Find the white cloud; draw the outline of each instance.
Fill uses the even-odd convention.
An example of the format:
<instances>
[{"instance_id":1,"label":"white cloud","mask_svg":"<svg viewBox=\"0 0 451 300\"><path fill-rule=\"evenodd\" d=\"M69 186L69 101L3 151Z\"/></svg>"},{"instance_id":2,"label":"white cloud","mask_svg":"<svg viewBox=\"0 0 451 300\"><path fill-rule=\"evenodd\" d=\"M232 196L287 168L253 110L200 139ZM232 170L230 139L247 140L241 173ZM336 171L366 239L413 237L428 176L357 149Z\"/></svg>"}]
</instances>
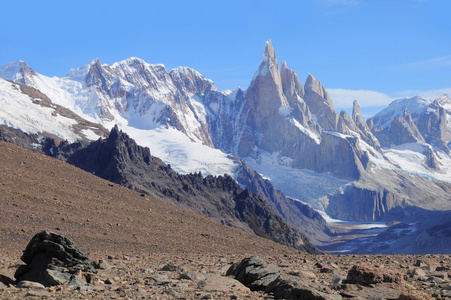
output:
<instances>
[{"instance_id":1,"label":"white cloud","mask_svg":"<svg viewBox=\"0 0 451 300\"><path fill-rule=\"evenodd\" d=\"M444 94L447 94L451 96L451 86L450 88L446 88L431 90L422 91L420 90L409 90L397 92L394 95L398 98L403 98L408 97L419 96L432 100L434 100L438 98Z\"/></svg>"},{"instance_id":2,"label":"white cloud","mask_svg":"<svg viewBox=\"0 0 451 300\"><path fill-rule=\"evenodd\" d=\"M383 93L375 91L369 90L358 90L336 89L326 89L334 102L336 107L345 108L352 108L354 99L358 102L360 107L375 106L383 106L387 105L395 99Z\"/></svg>"},{"instance_id":3,"label":"white cloud","mask_svg":"<svg viewBox=\"0 0 451 300\"><path fill-rule=\"evenodd\" d=\"M445 94L451 95L451 87L446 88L431 90L408 90L396 92L391 95L376 91L368 90L358 90L336 89L327 89L327 91L331 97L336 107L342 109L347 109L352 108L354 99L356 100L361 108L366 107L371 107L386 106L394 100L402 98L407 98L416 96L420 96L432 100L434 100Z\"/></svg>"}]
</instances>

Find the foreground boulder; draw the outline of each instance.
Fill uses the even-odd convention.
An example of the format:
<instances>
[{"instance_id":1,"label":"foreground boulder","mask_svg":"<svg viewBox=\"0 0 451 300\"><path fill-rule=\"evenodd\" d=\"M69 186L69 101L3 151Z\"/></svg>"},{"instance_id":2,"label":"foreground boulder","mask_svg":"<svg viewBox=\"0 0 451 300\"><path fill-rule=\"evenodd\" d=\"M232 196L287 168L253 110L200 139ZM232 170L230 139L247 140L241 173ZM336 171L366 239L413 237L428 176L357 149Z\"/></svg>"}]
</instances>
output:
<instances>
[{"instance_id":1,"label":"foreground boulder","mask_svg":"<svg viewBox=\"0 0 451 300\"><path fill-rule=\"evenodd\" d=\"M277 266L271 264L267 264L263 259L257 256L250 256L252 257L245 258L240 262L232 265L227 271L226 276L233 276L237 280L249 288L254 291L264 291L269 284L279 277L280 272Z\"/></svg>"},{"instance_id":2,"label":"foreground boulder","mask_svg":"<svg viewBox=\"0 0 451 300\"><path fill-rule=\"evenodd\" d=\"M15 273L16 283L25 280L40 283L45 286L49 286L63 284L67 284L82 272L95 273L95 271L88 259L79 249L74 246L73 242L64 236L56 233L45 231L41 231L34 236L29 243L23 253L21 260L27 264L18 268Z\"/></svg>"},{"instance_id":3,"label":"foreground boulder","mask_svg":"<svg viewBox=\"0 0 451 300\"><path fill-rule=\"evenodd\" d=\"M372 284L385 283L403 284L403 278L401 274L396 271L372 266L362 265L354 265L348 272L346 283L366 285L367 286Z\"/></svg>"}]
</instances>

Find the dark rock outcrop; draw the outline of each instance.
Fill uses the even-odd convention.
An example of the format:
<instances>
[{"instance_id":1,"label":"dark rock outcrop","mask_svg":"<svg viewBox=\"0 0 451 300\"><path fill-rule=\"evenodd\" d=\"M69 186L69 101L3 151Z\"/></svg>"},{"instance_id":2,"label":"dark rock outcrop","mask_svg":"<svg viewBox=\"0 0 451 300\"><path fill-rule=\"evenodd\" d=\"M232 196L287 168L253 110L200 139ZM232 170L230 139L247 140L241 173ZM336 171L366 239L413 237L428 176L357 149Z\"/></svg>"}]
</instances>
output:
<instances>
[{"instance_id":1,"label":"dark rock outcrop","mask_svg":"<svg viewBox=\"0 0 451 300\"><path fill-rule=\"evenodd\" d=\"M73 242L64 236L51 232L45 231L41 231L34 236L29 243L23 253L21 260L27 264L18 268L15 274L16 282L26 280L40 283L45 286L49 286L69 283L75 274L80 271L85 272L94 273L95 271L88 259L73 243Z\"/></svg>"},{"instance_id":2,"label":"dark rock outcrop","mask_svg":"<svg viewBox=\"0 0 451 300\"><path fill-rule=\"evenodd\" d=\"M226 276L233 276L237 280L254 291L264 291L268 286L272 282L277 279L280 275L280 271L277 266L271 264L267 264L263 259L257 256L252 256L242 260L241 262L233 264L227 271Z\"/></svg>"}]
</instances>

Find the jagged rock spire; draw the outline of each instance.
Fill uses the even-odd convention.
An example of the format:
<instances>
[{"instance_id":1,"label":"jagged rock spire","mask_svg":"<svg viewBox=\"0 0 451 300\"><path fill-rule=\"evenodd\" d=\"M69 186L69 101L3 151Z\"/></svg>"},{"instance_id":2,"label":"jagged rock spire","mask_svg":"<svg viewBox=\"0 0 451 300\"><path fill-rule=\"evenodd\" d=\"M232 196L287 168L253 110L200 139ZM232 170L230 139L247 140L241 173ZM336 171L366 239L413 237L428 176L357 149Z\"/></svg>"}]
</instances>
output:
<instances>
[{"instance_id":1,"label":"jagged rock spire","mask_svg":"<svg viewBox=\"0 0 451 300\"><path fill-rule=\"evenodd\" d=\"M314 77L310 74L309 74L306 81L305 86L305 92L314 93L315 93L323 99L324 99L326 104L332 109L334 109L334 105L332 100L324 87L319 80Z\"/></svg>"}]
</instances>

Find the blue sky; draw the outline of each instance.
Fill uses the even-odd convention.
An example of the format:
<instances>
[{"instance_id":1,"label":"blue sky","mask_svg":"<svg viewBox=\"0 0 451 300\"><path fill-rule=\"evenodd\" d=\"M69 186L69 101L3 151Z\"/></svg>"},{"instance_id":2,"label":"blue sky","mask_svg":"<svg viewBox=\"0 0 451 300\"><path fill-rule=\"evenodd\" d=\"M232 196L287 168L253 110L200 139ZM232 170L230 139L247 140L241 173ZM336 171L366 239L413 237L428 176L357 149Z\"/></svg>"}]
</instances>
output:
<instances>
[{"instance_id":1,"label":"blue sky","mask_svg":"<svg viewBox=\"0 0 451 300\"><path fill-rule=\"evenodd\" d=\"M287 61L288 67L297 72L303 82L309 73L319 79L330 92L338 108L348 108L356 98L363 107L387 105L392 99L420 94L432 98L444 92L451 94L451 0L257 0L201 1L82 1L7 1L1 5L3 13L0 19L0 65L17 60L24 60L39 73L49 76L64 76L67 70L83 65L96 58L107 65L135 55L150 63L163 63L168 70L178 66L192 67L215 82L219 89L247 88L262 59L262 53L266 40L272 40L279 62Z\"/></svg>"}]
</instances>

